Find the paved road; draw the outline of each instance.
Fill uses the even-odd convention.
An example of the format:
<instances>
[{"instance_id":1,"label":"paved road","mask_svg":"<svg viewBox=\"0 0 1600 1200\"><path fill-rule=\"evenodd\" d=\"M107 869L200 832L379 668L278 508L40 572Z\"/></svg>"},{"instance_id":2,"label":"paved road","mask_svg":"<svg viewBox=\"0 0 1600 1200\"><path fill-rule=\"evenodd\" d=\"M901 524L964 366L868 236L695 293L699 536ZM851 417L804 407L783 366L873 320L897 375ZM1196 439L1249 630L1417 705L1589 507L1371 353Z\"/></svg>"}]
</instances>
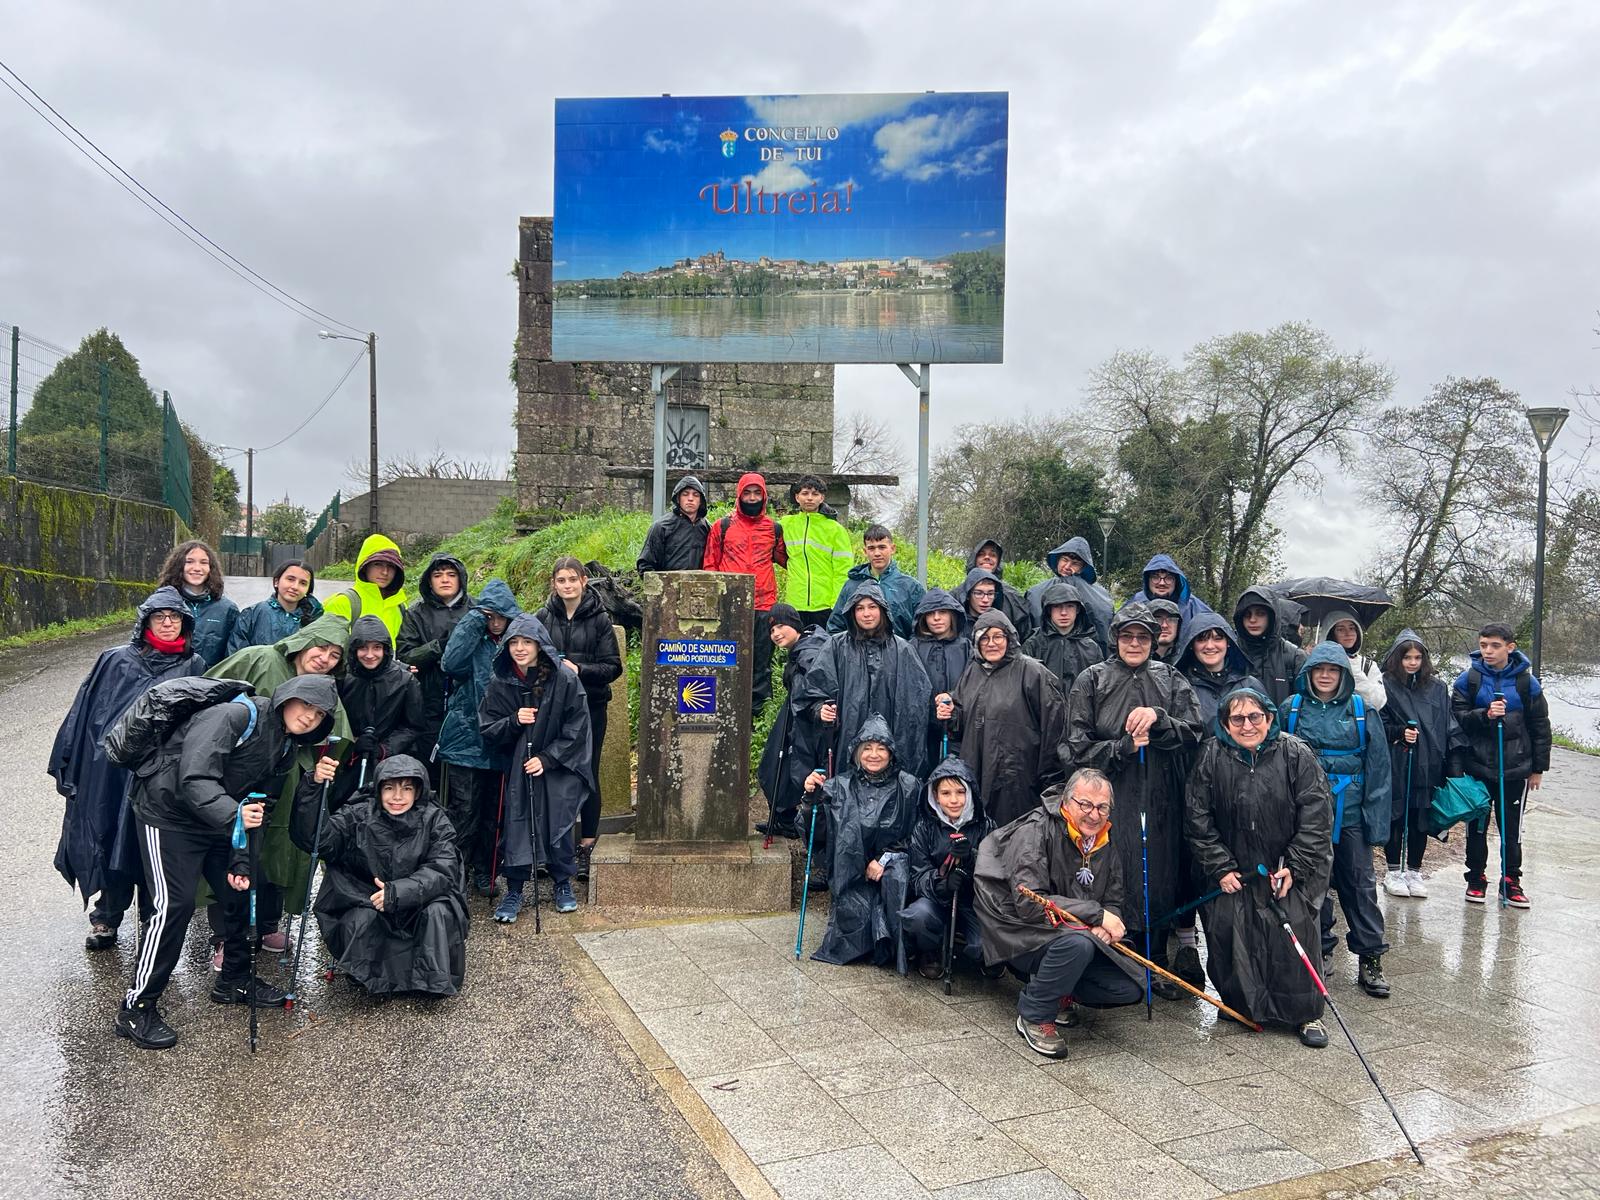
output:
<instances>
[{"instance_id":1,"label":"paved road","mask_svg":"<svg viewBox=\"0 0 1600 1200\"><path fill-rule=\"evenodd\" d=\"M121 637L103 635L0 659L0 917L0 946L8 965L0 980L0 1197L360 1196L476 1195L732 1197L735 1190L583 988L571 966L571 939L556 933L536 938L529 922L504 930L475 901L464 995L439 1004L403 999L376 1006L340 983L329 993L318 979L295 1014L266 1014L260 1053L249 1056L243 1010L212 1006L203 935L193 936L163 1006L182 1039L172 1052L143 1053L111 1035L111 1023L132 959L131 938L113 952L90 955L81 946L87 924L76 897L51 867L62 805L42 769L56 728L96 653Z\"/></svg>"}]
</instances>

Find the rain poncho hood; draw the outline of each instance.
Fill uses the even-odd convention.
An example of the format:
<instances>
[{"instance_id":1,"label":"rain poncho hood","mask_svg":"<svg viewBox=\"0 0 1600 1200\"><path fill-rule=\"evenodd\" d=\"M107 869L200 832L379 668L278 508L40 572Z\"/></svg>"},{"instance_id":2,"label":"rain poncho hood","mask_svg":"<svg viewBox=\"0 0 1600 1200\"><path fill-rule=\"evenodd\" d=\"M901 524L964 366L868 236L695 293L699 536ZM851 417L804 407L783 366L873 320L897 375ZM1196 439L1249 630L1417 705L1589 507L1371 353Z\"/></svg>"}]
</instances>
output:
<instances>
[{"instance_id":1,"label":"rain poncho hood","mask_svg":"<svg viewBox=\"0 0 1600 1200\"><path fill-rule=\"evenodd\" d=\"M393 644L387 627L379 617L363 614L352 626L343 661L346 672L364 675L375 675L385 670L393 660ZM356 654L358 648L370 644L377 644L383 646L384 656L376 667L370 669L362 666Z\"/></svg>"},{"instance_id":2,"label":"rain poncho hood","mask_svg":"<svg viewBox=\"0 0 1600 1200\"><path fill-rule=\"evenodd\" d=\"M319 646L337 646L341 652L341 661L332 674L338 675L348 667L346 655L351 636L351 626L344 617L326 613L295 632L275 643L273 648L289 662L293 671L293 658L304 650Z\"/></svg>"},{"instance_id":3,"label":"rain poncho hood","mask_svg":"<svg viewBox=\"0 0 1600 1200\"><path fill-rule=\"evenodd\" d=\"M1085 566L1077 576L1092 584L1096 582L1097 575L1092 552L1086 539L1082 537L1072 537L1050 551L1046 556L1046 565L1051 576L1058 576L1060 557L1069 554L1081 559Z\"/></svg>"},{"instance_id":4,"label":"rain poncho hood","mask_svg":"<svg viewBox=\"0 0 1600 1200\"><path fill-rule=\"evenodd\" d=\"M1351 610L1335 608L1328 611L1319 623L1318 634L1318 641L1333 641L1333 626L1341 621L1351 621L1357 633L1355 645L1345 652L1352 657L1362 652L1365 633L1362 623ZM1343 649L1342 643L1338 644Z\"/></svg>"},{"instance_id":5,"label":"rain poncho hood","mask_svg":"<svg viewBox=\"0 0 1600 1200\"><path fill-rule=\"evenodd\" d=\"M1308 654L1305 664L1296 681L1296 691L1309 699L1318 699L1312 686L1310 672L1316 666L1336 666L1341 674L1341 680L1334 694L1325 703L1339 703L1349 699L1355 689L1349 656L1341 645L1330 641L1318 642Z\"/></svg>"},{"instance_id":6,"label":"rain poncho hood","mask_svg":"<svg viewBox=\"0 0 1600 1200\"><path fill-rule=\"evenodd\" d=\"M533 613L523 612L513 617L501 638L493 660L493 670L496 675L515 676L516 668L510 656L510 642L517 637L532 639L536 644L540 653L551 667L559 666L562 656L554 644L543 622ZM536 658L529 669L537 668L538 663Z\"/></svg>"},{"instance_id":7,"label":"rain poncho hood","mask_svg":"<svg viewBox=\"0 0 1600 1200\"><path fill-rule=\"evenodd\" d=\"M671 493L672 507L681 513L678 503L679 497L686 491L693 490L700 495L700 505L695 520L705 520L708 507L708 497L705 486L694 474L687 474L678 481ZM763 490L765 492L764 481L762 481Z\"/></svg>"},{"instance_id":8,"label":"rain poncho hood","mask_svg":"<svg viewBox=\"0 0 1600 1200\"><path fill-rule=\"evenodd\" d=\"M1073 625L1065 636L1094 636L1094 625L1085 586L1077 581L1084 577L1080 575L1057 578L1049 581L1043 591L1041 598L1041 616L1040 631L1049 634L1059 634L1051 617L1051 609L1069 603L1078 605L1078 611Z\"/></svg>"},{"instance_id":9,"label":"rain poncho hood","mask_svg":"<svg viewBox=\"0 0 1600 1200\"><path fill-rule=\"evenodd\" d=\"M929 614L941 611L948 611L954 615L952 630L952 637L960 638L965 634L968 618L964 608L949 591L937 587L926 590L916 607L914 617L914 633L920 636L930 636L922 619Z\"/></svg>"},{"instance_id":10,"label":"rain poncho hood","mask_svg":"<svg viewBox=\"0 0 1600 1200\"><path fill-rule=\"evenodd\" d=\"M436 605L450 607L465 602L468 594L467 589L468 573L464 564L460 559L452 555L440 553L430 559L418 585L419 594L426 602ZM431 576L434 570L446 566L454 568L460 581L459 589L452 600L446 601L437 596L432 585Z\"/></svg>"},{"instance_id":11,"label":"rain poncho hood","mask_svg":"<svg viewBox=\"0 0 1600 1200\"><path fill-rule=\"evenodd\" d=\"M1224 670L1238 672L1244 675L1252 674L1252 664L1239 643L1239 639L1234 630L1222 617L1213 611L1199 615L1181 630L1173 665L1186 674L1193 670L1207 671L1193 652L1193 642L1202 633L1219 629L1228 640L1223 663Z\"/></svg>"},{"instance_id":12,"label":"rain poncho hood","mask_svg":"<svg viewBox=\"0 0 1600 1200\"><path fill-rule=\"evenodd\" d=\"M936 766L928 778L925 791L926 801L936 821L947 828L958 830L983 813L976 792L976 782L971 770L959 757L950 756ZM954 822L947 816L937 800L937 785L941 779L957 779L965 790L966 802L962 812Z\"/></svg>"},{"instance_id":13,"label":"rain poncho hood","mask_svg":"<svg viewBox=\"0 0 1600 1200\"><path fill-rule=\"evenodd\" d=\"M1190 598L1191 588L1188 578L1172 557L1165 554L1156 554L1147 562L1142 572L1142 592L1139 598L1148 599L1156 598L1150 587L1149 578L1152 573L1158 570L1164 570L1175 574L1178 580L1176 589L1170 598L1181 606Z\"/></svg>"},{"instance_id":14,"label":"rain poncho hood","mask_svg":"<svg viewBox=\"0 0 1600 1200\"><path fill-rule=\"evenodd\" d=\"M986 537L976 543L967 560L967 566L969 571L977 567L977 559L980 552L987 546L992 546L997 554L997 563L994 572L998 575L1004 568L1004 547L997 539Z\"/></svg>"}]
</instances>

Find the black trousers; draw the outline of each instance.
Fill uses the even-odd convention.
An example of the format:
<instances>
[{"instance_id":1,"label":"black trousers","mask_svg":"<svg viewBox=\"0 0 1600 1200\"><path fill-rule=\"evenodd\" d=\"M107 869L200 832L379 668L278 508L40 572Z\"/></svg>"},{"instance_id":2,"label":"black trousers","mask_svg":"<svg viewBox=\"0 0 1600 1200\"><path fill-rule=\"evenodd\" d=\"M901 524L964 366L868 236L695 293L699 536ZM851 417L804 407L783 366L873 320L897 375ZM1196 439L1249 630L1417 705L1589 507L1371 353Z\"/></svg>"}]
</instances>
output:
<instances>
[{"instance_id":1,"label":"black trousers","mask_svg":"<svg viewBox=\"0 0 1600 1200\"><path fill-rule=\"evenodd\" d=\"M1385 848L1386 863L1392 871L1400 868L1403 848L1406 860L1405 866L1411 870L1421 870L1429 836L1425 827L1426 809L1411 808L1408 813L1410 829L1406 828L1407 821L1395 820L1391 827L1391 832ZM1402 848L1403 834L1405 843Z\"/></svg>"},{"instance_id":2,"label":"black trousers","mask_svg":"<svg viewBox=\"0 0 1600 1200\"><path fill-rule=\"evenodd\" d=\"M607 730L608 705L603 702L590 704L588 708L591 727L592 768L596 784L595 792L584 802L580 814L580 837L585 840L597 838L602 804L599 791L601 752Z\"/></svg>"},{"instance_id":3,"label":"black trousers","mask_svg":"<svg viewBox=\"0 0 1600 1200\"><path fill-rule=\"evenodd\" d=\"M234 891L226 879L233 851L227 835L158 829L139 822L140 850L153 900L153 912L136 961L134 977L126 995L126 1004L156 1000L162 994L178 961L193 913L200 879L204 878L219 898L224 956L221 978L225 983L240 984L248 977L250 952L247 942L248 893Z\"/></svg>"},{"instance_id":4,"label":"black trousers","mask_svg":"<svg viewBox=\"0 0 1600 1200\"><path fill-rule=\"evenodd\" d=\"M1333 855L1331 887L1323 902L1320 916L1323 959L1328 960L1337 947L1332 891L1337 890L1340 906L1348 926L1346 940L1349 950L1356 955L1380 955L1387 950L1382 910L1378 907L1372 847L1364 841L1361 826L1343 828L1338 842L1333 845Z\"/></svg>"},{"instance_id":5,"label":"black trousers","mask_svg":"<svg viewBox=\"0 0 1600 1200\"><path fill-rule=\"evenodd\" d=\"M949 923L950 906L948 901L939 902L922 896L901 911L901 931L907 948L922 956L942 961L944 941ZM957 959L975 970L982 966L982 931L971 899L957 908L957 941L955 952Z\"/></svg>"},{"instance_id":6,"label":"black trousers","mask_svg":"<svg viewBox=\"0 0 1600 1200\"><path fill-rule=\"evenodd\" d=\"M104 925L114 930L119 928L125 914L137 897L140 922L146 922L154 911L149 890L142 879L124 875L120 872L107 870L102 889L97 896L89 917L91 924Z\"/></svg>"},{"instance_id":7,"label":"black trousers","mask_svg":"<svg viewBox=\"0 0 1600 1200\"><path fill-rule=\"evenodd\" d=\"M1486 783L1490 794L1490 813L1505 847L1505 875L1520 883L1522 862L1521 843L1521 828L1527 781L1505 781L1505 825L1500 824L1499 781L1489 779ZM1479 827L1468 823L1466 841L1466 877L1469 882L1485 877L1488 860L1487 820Z\"/></svg>"},{"instance_id":8,"label":"black trousers","mask_svg":"<svg viewBox=\"0 0 1600 1200\"><path fill-rule=\"evenodd\" d=\"M772 690L772 670L773 648L770 638L770 611L756 611L754 615L754 655L752 689L752 720L758 720Z\"/></svg>"},{"instance_id":9,"label":"black trousers","mask_svg":"<svg viewBox=\"0 0 1600 1200\"><path fill-rule=\"evenodd\" d=\"M1144 999L1144 988L1098 950L1090 940L1092 935L1080 932L1062 932L1038 951L1011 959L1011 966L1029 975L1028 983L1019 996L1018 1012L1026 1022L1039 1023L1054 1021L1064 998L1068 997L1092 1007L1114 1007L1138 1003Z\"/></svg>"}]
</instances>

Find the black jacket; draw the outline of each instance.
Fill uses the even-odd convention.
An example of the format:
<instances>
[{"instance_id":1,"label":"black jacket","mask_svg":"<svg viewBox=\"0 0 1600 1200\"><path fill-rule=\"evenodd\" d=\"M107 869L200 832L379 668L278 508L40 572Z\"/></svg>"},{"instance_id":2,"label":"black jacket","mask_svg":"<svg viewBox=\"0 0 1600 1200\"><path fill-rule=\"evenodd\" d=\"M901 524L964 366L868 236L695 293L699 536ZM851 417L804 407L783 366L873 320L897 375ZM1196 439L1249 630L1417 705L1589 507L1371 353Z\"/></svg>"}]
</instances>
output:
<instances>
[{"instance_id":1,"label":"black jacket","mask_svg":"<svg viewBox=\"0 0 1600 1200\"><path fill-rule=\"evenodd\" d=\"M1237 642L1250 664L1251 672L1264 686L1266 693L1276 706L1294 694L1296 681L1305 662L1306 652L1297 645L1281 636L1281 599L1271 587L1259 585L1242 592L1234 607L1233 626ZM1253 605L1266 608L1269 614L1268 624L1262 635L1253 638L1246 632L1242 619L1245 610Z\"/></svg>"},{"instance_id":2,"label":"black jacket","mask_svg":"<svg viewBox=\"0 0 1600 1200\"><path fill-rule=\"evenodd\" d=\"M953 694L972 655L972 642L966 635L968 620L964 609L947 590L931 587L924 593L915 610L914 635L911 644L928 677L932 695ZM930 706L928 719L925 762L932 765L941 762L948 754L946 726L936 719ZM952 634L940 640L929 633L925 617L937 611L949 611L953 618Z\"/></svg>"},{"instance_id":3,"label":"black jacket","mask_svg":"<svg viewBox=\"0 0 1600 1200\"><path fill-rule=\"evenodd\" d=\"M935 767L928 779L924 793L925 804L919 813L909 841L910 899L927 899L948 907L951 899L951 871L944 865L951 854L951 838L957 833L966 839L968 853L960 901L963 906L970 906L973 899L972 871L980 844L996 827L986 814L971 771L960 758L950 757ZM969 798L969 811L959 823L952 825L939 809L935 795L937 783L946 777L961 780Z\"/></svg>"},{"instance_id":4,"label":"black jacket","mask_svg":"<svg viewBox=\"0 0 1600 1200\"><path fill-rule=\"evenodd\" d=\"M1409 628L1400 633L1384 662L1384 683L1389 701L1379 713L1390 744L1393 817L1397 820L1405 810L1427 810L1431 804L1433 791L1446 777L1464 774L1469 744L1452 709L1450 688L1435 675L1422 685L1417 676L1404 671L1401 661L1405 648L1413 644L1427 651L1420 637ZM1413 748L1404 739L1408 721L1417 722L1418 740Z\"/></svg>"},{"instance_id":5,"label":"black jacket","mask_svg":"<svg viewBox=\"0 0 1600 1200\"><path fill-rule=\"evenodd\" d=\"M788 652L783 672L785 696L768 737L758 768L758 781L775 814L794 812L802 801L804 780L813 770L826 767L828 732L816 718L817 695L806 683L819 662L832 656L831 638L818 626L809 627Z\"/></svg>"},{"instance_id":6,"label":"black jacket","mask_svg":"<svg viewBox=\"0 0 1600 1200\"><path fill-rule=\"evenodd\" d=\"M432 752L446 709L446 677L439 664L443 651L456 624L476 603L466 590L467 571L462 561L448 554L435 554L425 569L418 587L418 600L407 607L395 641L396 656L400 662L417 668L416 679L422 693L424 718L423 732L419 741L420 757L426 760ZM430 571L441 565L454 566L463 582L455 603L444 603L434 593L430 580Z\"/></svg>"},{"instance_id":7,"label":"black jacket","mask_svg":"<svg viewBox=\"0 0 1600 1200\"><path fill-rule=\"evenodd\" d=\"M636 564L637 571L642 575L651 571L700 570L704 561L704 550L710 527L706 517L708 505L705 487L694 475L686 475L673 488L670 509L650 526ZM678 499L683 492L691 489L700 495L700 513L692 520L685 518L678 506Z\"/></svg>"},{"instance_id":8,"label":"black jacket","mask_svg":"<svg viewBox=\"0 0 1600 1200\"><path fill-rule=\"evenodd\" d=\"M1259 678L1252 674L1250 661L1239 644L1235 633L1219 615L1212 611L1200 614L1183 629L1173 664L1180 674L1188 680L1195 693L1200 712L1200 740L1216 735L1215 721L1222 698L1237 688L1248 687L1266 693L1265 688ZM1199 633L1219 629L1228 641L1221 672L1210 672L1195 656L1193 644Z\"/></svg>"},{"instance_id":9,"label":"black jacket","mask_svg":"<svg viewBox=\"0 0 1600 1200\"><path fill-rule=\"evenodd\" d=\"M622 663L611 615L595 592L586 588L581 595L577 608L569 619L564 602L553 594L539 614L554 646L566 658L578 666L578 676L590 705L603 705L611 699L610 683L622 674Z\"/></svg>"},{"instance_id":10,"label":"black jacket","mask_svg":"<svg viewBox=\"0 0 1600 1200\"><path fill-rule=\"evenodd\" d=\"M1092 585L1080 576L1067 576L1045 581L1040 596L1040 626L1023 644L1022 653L1038 660L1059 679L1064 690L1069 690L1078 675L1085 669L1103 660L1105 656L1097 635L1091 599ZM1051 610L1066 603L1077 603L1078 611L1074 625L1065 635L1056 628L1051 618Z\"/></svg>"},{"instance_id":11,"label":"black jacket","mask_svg":"<svg viewBox=\"0 0 1600 1200\"><path fill-rule=\"evenodd\" d=\"M1485 668L1478 650L1470 655L1470 666L1457 678L1451 690L1452 709L1470 744L1469 774L1489 784L1492 800L1495 796L1502 760L1497 725L1503 724L1503 768L1506 781L1517 782L1549 769L1553 733L1546 698L1526 656L1519 649L1512 652L1506 667L1498 672ZM1502 722L1491 721L1486 712L1496 690L1506 695L1507 711Z\"/></svg>"},{"instance_id":12,"label":"black jacket","mask_svg":"<svg viewBox=\"0 0 1600 1200\"><path fill-rule=\"evenodd\" d=\"M359 739L371 727L378 744L369 768L390 755L412 755L424 759L431 751L421 688L409 669L395 661L389 642L388 631L380 617L368 614L356 619L344 661L345 669L339 683L339 692L352 733ZM377 667L370 670L361 665L355 651L359 645L377 642L384 647L384 657ZM342 799L348 797L359 781L359 768L352 762L352 770L343 772L334 789Z\"/></svg>"},{"instance_id":13,"label":"black jacket","mask_svg":"<svg viewBox=\"0 0 1600 1200\"><path fill-rule=\"evenodd\" d=\"M1006 614L1021 637L1025 639L1032 632L1033 624L1026 600L1014 587L1004 582L999 572L972 566L961 584L954 590L953 595L972 619L968 598L971 591L977 582L984 579L990 579L996 586L996 598L993 606Z\"/></svg>"},{"instance_id":14,"label":"black jacket","mask_svg":"<svg viewBox=\"0 0 1600 1200\"><path fill-rule=\"evenodd\" d=\"M159 829L207 834L222 838L229 836L242 800L252 792L264 793L269 807L276 801L299 747L318 743L332 728L338 700L335 682L325 675L298 675L279 686L269 698L254 696L214 705L195 714L170 736L163 748L135 771L132 805L140 820ZM280 710L290 698L304 701L325 712L325 720L308 734L293 738L286 730Z\"/></svg>"}]
</instances>

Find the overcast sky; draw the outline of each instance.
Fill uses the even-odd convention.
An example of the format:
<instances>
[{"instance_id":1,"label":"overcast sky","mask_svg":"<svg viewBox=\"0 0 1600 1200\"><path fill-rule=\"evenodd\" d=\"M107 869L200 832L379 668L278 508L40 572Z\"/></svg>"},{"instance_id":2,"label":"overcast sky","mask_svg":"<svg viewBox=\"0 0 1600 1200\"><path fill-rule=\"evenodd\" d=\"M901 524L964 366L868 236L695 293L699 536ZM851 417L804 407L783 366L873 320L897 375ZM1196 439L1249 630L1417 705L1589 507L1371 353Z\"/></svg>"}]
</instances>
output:
<instances>
[{"instance_id":1,"label":"overcast sky","mask_svg":"<svg viewBox=\"0 0 1600 1200\"><path fill-rule=\"evenodd\" d=\"M1445 375L1494 375L1536 404L1597 381L1600 142L1600 8L1590 3L1156 4L791 3L781 6L615 3L508 5L53 3L12 8L0 57L174 208L246 263L344 322L378 332L383 449L507 457L514 439L507 367L515 324L516 219L550 212L553 103L555 96L999 89L1011 93L1006 363L934 370L934 445L960 421L1078 404L1087 371L1117 348L1147 347L1175 357L1206 336L1302 318L1393 366L1402 398L1417 398ZM0 319L67 346L101 324L114 329L205 438L230 445L266 444L292 427L331 387L357 348L317 340L317 326L282 310L201 255L90 165L7 92L0 92ZM366 379L361 369L301 437L257 461L257 500L289 494L314 512L344 481L344 463L366 452ZM1343 491L1283 509L1289 570L1355 569L1369 546L1349 538ZM915 394L893 366L841 368L838 403L894 411L908 447L915 437Z\"/></svg>"}]
</instances>

